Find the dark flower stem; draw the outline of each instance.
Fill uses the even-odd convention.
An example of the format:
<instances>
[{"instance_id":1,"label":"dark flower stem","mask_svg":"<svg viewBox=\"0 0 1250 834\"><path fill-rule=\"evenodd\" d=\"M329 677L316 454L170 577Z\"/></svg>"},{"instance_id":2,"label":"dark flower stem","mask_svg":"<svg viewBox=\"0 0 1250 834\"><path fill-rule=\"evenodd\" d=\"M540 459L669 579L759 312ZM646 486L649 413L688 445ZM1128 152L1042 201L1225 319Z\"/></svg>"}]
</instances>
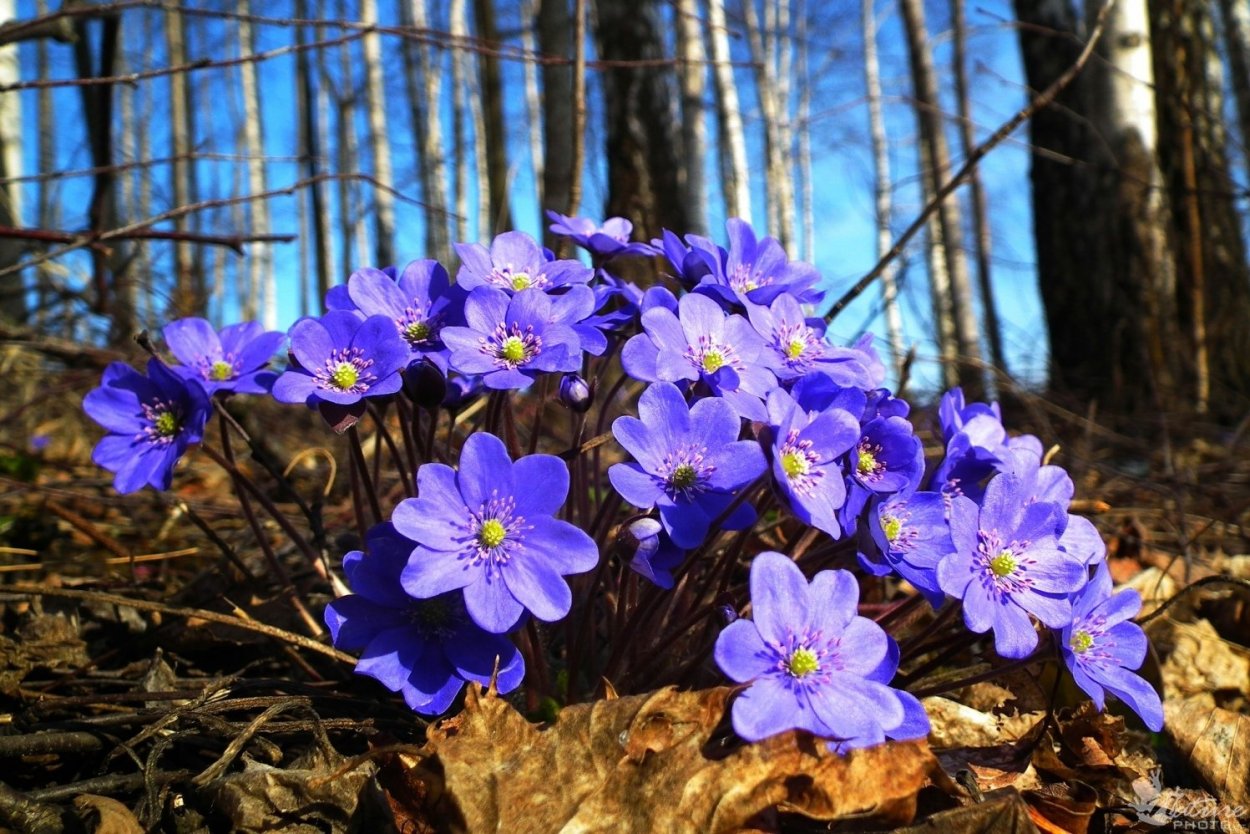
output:
<instances>
[{"instance_id":1,"label":"dark flower stem","mask_svg":"<svg viewBox=\"0 0 1250 834\"><path fill-rule=\"evenodd\" d=\"M995 679L1015 670L1037 663L1054 661L1055 657L1051 647L1044 646L1027 657L1010 662L990 670L955 680L932 686L914 690L909 690L915 697L922 698L956 690L973 684Z\"/></svg>"},{"instance_id":2,"label":"dark flower stem","mask_svg":"<svg viewBox=\"0 0 1250 834\"><path fill-rule=\"evenodd\" d=\"M420 421L421 409L415 407L402 397L396 397L399 418L400 434L409 473L415 473L420 463L416 438L420 428ZM409 496L416 494L410 489Z\"/></svg>"},{"instance_id":3,"label":"dark flower stem","mask_svg":"<svg viewBox=\"0 0 1250 834\"><path fill-rule=\"evenodd\" d=\"M386 423L384 409L369 403L369 409L379 433L379 438L387 445L404 488L407 496L414 496L415 492L409 468L401 457L399 449ZM375 449L375 467L380 460L379 450ZM401 411L399 418L401 426L405 423L404 416ZM410 471L415 471L416 467L412 466ZM375 478L379 477L375 468ZM405 444L407 447L407 439L405 434Z\"/></svg>"},{"instance_id":4,"label":"dark flower stem","mask_svg":"<svg viewBox=\"0 0 1250 834\"><path fill-rule=\"evenodd\" d=\"M360 477L364 491L371 509L376 524L382 522L385 518L382 512L375 484L369 474L368 466L364 454L357 426L353 425L348 430L349 446L355 465L355 470Z\"/></svg>"},{"instance_id":5,"label":"dark flower stem","mask_svg":"<svg viewBox=\"0 0 1250 834\"><path fill-rule=\"evenodd\" d=\"M550 375L544 375L541 381L536 406L536 411L533 425L530 434L527 454L531 455L536 453L542 430L544 417L548 400L551 380Z\"/></svg>"}]
</instances>

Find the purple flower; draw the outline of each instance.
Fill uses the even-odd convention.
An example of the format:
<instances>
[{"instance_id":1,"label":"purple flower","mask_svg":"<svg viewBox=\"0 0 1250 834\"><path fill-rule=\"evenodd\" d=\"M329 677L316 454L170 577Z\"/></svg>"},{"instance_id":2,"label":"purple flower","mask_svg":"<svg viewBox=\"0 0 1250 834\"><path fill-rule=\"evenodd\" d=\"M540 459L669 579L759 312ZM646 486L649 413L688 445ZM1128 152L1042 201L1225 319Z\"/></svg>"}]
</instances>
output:
<instances>
[{"instance_id":1,"label":"purple flower","mask_svg":"<svg viewBox=\"0 0 1250 834\"><path fill-rule=\"evenodd\" d=\"M791 294L781 294L774 299L770 307L748 303L745 307L751 323L768 348L762 355L779 380L793 380L812 372L824 373L837 385L867 389L873 387L875 377L869 366L869 356L862 351L851 348L839 348L827 343L822 320L805 318L801 305Z\"/></svg>"},{"instance_id":2,"label":"purple flower","mask_svg":"<svg viewBox=\"0 0 1250 834\"><path fill-rule=\"evenodd\" d=\"M84 412L108 431L94 448L92 458L97 465L115 473L114 486L119 493L132 493L147 485L159 490L170 489L174 465L189 446L201 440L211 407L208 395L200 385L183 379L155 358L148 362L147 377L122 362L111 363L104 372L100 386L87 394L83 403Z\"/></svg>"},{"instance_id":3,"label":"purple flower","mask_svg":"<svg viewBox=\"0 0 1250 834\"><path fill-rule=\"evenodd\" d=\"M703 381L714 394L727 400L739 415L754 420L767 419L762 399L776 384L775 378L760 360L763 342L746 319L738 315L728 315L712 299L696 294L688 294L680 300L677 315L664 306L655 306L645 311L640 319L645 332L632 337L622 351L622 366L632 378L649 382Z\"/></svg>"},{"instance_id":4,"label":"purple flower","mask_svg":"<svg viewBox=\"0 0 1250 834\"><path fill-rule=\"evenodd\" d=\"M732 723L737 734L748 741L757 741L794 728L840 742L839 748L868 746L892 738L909 738L927 735L928 723L916 698L887 686L897 667L897 646L877 624L856 614L860 591L852 575L844 570L819 572L810 584L790 558L775 552L763 552L752 561L749 579L753 620L737 619L721 631L713 655L720 669L734 681L750 684L732 705Z\"/></svg>"},{"instance_id":5,"label":"purple flower","mask_svg":"<svg viewBox=\"0 0 1250 834\"><path fill-rule=\"evenodd\" d=\"M765 471L765 461L758 443L751 440L738 441L740 421L728 404L715 398L703 399L688 407L679 389L669 382L653 384L639 397L639 418L625 416L615 419L612 430L617 440L637 461L612 465L608 472L611 483L626 501L642 509L658 507L662 526L679 548L694 548L704 540L712 521L728 509L734 498L734 491L747 485ZM722 523L725 530L745 529L756 520L753 508L744 502Z\"/></svg>"},{"instance_id":6,"label":"purple flower","mask_svg":"<svg viewBox=\"0 0 1250 834\"><path fill-rule=\"evenodd\" d=\"M1147 651L1147 640L1141 627L1130 620L1140 611L1141 599L1136 590L1128 589L1112 594L1112 584L1107 565L1102 563L1087 586L1074 596L1072 622L1061 631L1061 647L1064 660L1079 687L1089 695L1101 711L1104 707L1106 689L1135 711L1150 729L1157 732L1162 729L1164 719L1160 697L1147 682L1130 671L1141 667Z\"/></svg>"},{"instance_id":7,"label":"purple flower","mask_svg":"<svg viewBox=\"0 0 1250 834\"><path fill-rule=\"evenodd\" d=\"M445 712L468 680L488 686L498 658L498 690L506 694L521 684L525 670L521 654L506 637L484 631L468 618L461 595L449 594L419 601L405 593L399 580L415 544L398 533L389 522L372 527L367 536L367 554L353 550L343 558L344 573L354 593L335 600L326 607L325 617L335 647L362 652L355 671L374 678L391 690L402 694L410 709L429 716Z\"/></svg>"},{"instance_id":8,"label":"purple flower","mask_svg":"<svg viewBox=\"0 0 1250 834\"><path fill-rule=\"evenodd\" d=\"M545 214L552 222L549 228L552 233L570 238L574 243L590 252L597 260L604 261L620 255L653 255L658 253L650 244L629 241L634 227L629 220L619 217L608 218L600 225L588 218L567 216L549 209Z\"/></svg>"},{"instance_id":9,"label":"purple flower","mask_svg":"<svg viewBox=\"0 0 1250 834\"><path fill-rule=\"evenodd\" d=\"M415 260L406 265L396 280L386 271L370 268L359 269L350 276L347 287L352 303L364 316L383 315L391 319L410 348L413 361L425 358L434 362L445 374L447 367L447 351L441 340L441 329L446 326L463 324L464 289L450 283L446 270L435 260Z\"/></svg>"},{"instance_id":10,"label":"purple flower","mask_svg":"<svg viewBox=\"0 0 1250 834\"><path fill-rule=\"evenodd\" d=\"M540 372L575 371L581 367L581 340L570 324L583 318L593 304L593 292L587 287L574 288L562 296L552 297L538 289L521 291L511 296L499 289L480 287L470 294L465 306L467 327L445 327L442 338L451 350L450 364L454 370L467 375L480 375L485 387L501 390L527 387Z\"/></svg>"},{"instance_id":11,"label":"purple flower","mask_svg":"<svg viewBox=\"0 0 1250 834\"><path fill-rule=\"evenodd\" d=\"M565 406L577 413L585 413L592 407L594 400L594 392L584 378L578 374L568 373L561 378L558 390L559 399Z\"/></svg>"},{"instance_id":12,"label":"purple flower","mask_svg":"<svg viewBox=\"0 0 1250 834\"><path fill-rule=\"evenodd\" d=\"M963 600L965 624L976 634L993 628L997 653L1006 658L1020 658L1029 654L1037 645L1037 634L1028 615L1032 614L1050 628L1064 628L1072 621L1071 593L1083 587L1088 577L1083 561L1057 546L1063 509L1052 503L1029 503L1019 476L1006 472L991 479L981 506L964 496L951 498L950 523L955 552L938 564L938 582L944 593Z\"/></svg>"},{"instance_id":13,"label":"purple flower","mask_svg":"<svg viewBox=\"0 0 1250 834\"><path fill-rule=\"evenodd\" d=\"M846 529L852 528L867 502L873 495L885 495L910 491L918 487L924 473L923 445L915 435L912 424L903 416L873 418L863 427L861 437L849 457L848 498L842 509L841 522Z\"/></svg>"},{"instance_id":14,"label":"purple flower","mask_svg":"<svg viewBox=\"0 0 1250 834\"><path fill-rule=\"evenodd\" d=\"M974 500L982 498L984 481L995 473L1020 468L1021 461L1029 462L1034 470L1040 465L1041 457L1040 443L1032 436L1009 438L1001 421L1000 410L998 404L972 403L966 405L961 387L955 387L944 395L939 406L939 418L946 445L946 455L933 475L933 482L949 495L965 494ZM1039 489L1045 488L1043 475Z\"/></svg>"},{"instance_id":15,"label":"purple flower","mask_svg":"<svg viewBox=\"0 0 1250 834\"><path fill-rule=\"evenodd\" d=\"M220 390L248 394L266 394L278 375L267 369L268 363L285 342L286 336L280 332L264 332L262 324L251 322L228 325L218 334L209 322L201 318L184 318L165 325L163 332L168 348L182 364L171 369L178 375L198 382L210 395Z\"/></svg>"},{"instance_id":16,"label":"purple flower","mask_svg":"<svg viewBox=\"0 0 1250 834\"><path fill-rule=\"evenodd\" d=\"M576 260L551 260L534 239L524 232L513 231L503 233L494 238L489 251L480 244L455 244L455 249L462 262L455 282L467 292L480 287L494 287L512 294L530 288L548 290L573 284L585 284L593 275L592 270Z\"/></svg>"},{"instance_id":17,"label":"purple flower","mask_svg":"<svg viewBox=\"0 0 1250 834\"><path fill-rule=\"evenodd\" d=\"M311 406L326 403L342 406L354 406L364 398L395 394L402 386L401 372L409 362L409 347L399 336L393 321L385 316L377 315L362 320L354 311L329 311L320 318L305 318L295 323L290 330L291 350L296 363L279 377L273 387L273 395L279 402L296 403L303 402Z\"/></svg>"},{"instance_id":18,"label":"purple flower","mask_svg":"<svg viewBox=\"0 0 1250 834\"><path fill-rule=\"evenodd\" d=\"M821 278L818 272L811 264L790 261L778 241L770 237L757 239L751 225L738 218L732 218L726 222L729 238L729 249L720 251L717 267L699 280L694 291L707 294L728 305L746 302L768 305L781 294L789 293L800 302L818 304L824 294L814 288Z\"/></svg>"},{"instance_id":19,"label":"purple flower","mask_svg":"<svg viewBox=\"0 0 1250 834\"><path fill-rule=\"evenodd\" d=\"M663 528L661 522L649 517L643 517L629 524L627 530L627 538L632 543L634 550L629 566L633 570L659 587L666 589L672 589L675 583L672 571L678 567L685 558L685 551L675 545Z\"/></svg>"},{"instance_id":20,"label":"purple flower","mask_svg":"<svg viewBox=\"0 0 1250 834\"><path fill-rule=\"evenodd\" d=\"M773 436L771 451L772 469L775 482L798 518L806 524L819 528L834 538L840 538L842 530L837 518L837 511L845 501L846 493L842 472L842 458L859 440L860 428L857 419L845 410L837 409L808 413L785 390L773 389L767 400L769 423Z\"/></svg>"},{"instance_id":21,"label":"purple flower","mask_svg":"<svg viewBox=\"0 0 1250 834\"><path fill-rule=\"evenodd\" d=\"M880 576L893 571L919 590L936 609L945 599L937 578L937 565L955 550L945 516L946 502L941 494L932 492L916 492L909 495L873 499L868 508L868 521L860 527L858 558L862 566L872 574Z\"/></svg>"},{"instance_id":22,"label":"purple flower","mask_svg":"<svg viewBox=\"0 0 1250 834\"><path fill-rule=\"evenodd\" d=\"M565 501L569 486L568 468L557 456L540 454L526 456L512 462L500 438L479 431L466 439L461 452L459 471L438 463L423 464L418 471L418 498L401 501L392 518L397 531L418 543L402 575L402 585L413 597L426 598L463 588L467 610L474 621L489 632L502 633L514 628L526 610L543 622L562 619L571 607L571 591L563 576L588 571L596 566L599 556L595 542L579 528L553 517Z\"/></svg>"}]
</instances>

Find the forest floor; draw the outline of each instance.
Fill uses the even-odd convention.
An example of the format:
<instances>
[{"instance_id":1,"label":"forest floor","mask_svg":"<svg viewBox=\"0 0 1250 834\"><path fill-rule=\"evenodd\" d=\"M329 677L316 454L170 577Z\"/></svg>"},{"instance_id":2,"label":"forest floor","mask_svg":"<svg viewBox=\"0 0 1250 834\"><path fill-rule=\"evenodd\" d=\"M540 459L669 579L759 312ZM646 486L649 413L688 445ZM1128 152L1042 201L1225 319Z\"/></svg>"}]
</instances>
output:
<instances>
[{"instance_id":1,"label":"forest floor","mask_svg":"<svg viewBox=\"0 0 1250 834\"><path fill-rule=\"evenodd\" d=\"M1018 674L925 700L934 727L928 744L892 745L839 761L817 755L792 738L750 753L725 747L725 689L632 696L566 709L554 726L540 733L501 698L473 693L462 716L431 729L381 686L351 673L351 660L329 648L319 618L332 590L274 524L266 525L285 583L258 547L232 496L230 480L202 454L189 454L170 493L115 494L109 475L89 461L98 430L81 412L81 397L97 384L107 353L51 359L46 351L0 347L5 387L0 438L0 832L403 831L495 830L516 806L544 797L542 813L554 820L579 819L588 831L692 831L696 810L728 831L1052 831L1243 830L1250 825L1250 589L1210 577L1250 578L1250 439L1245 430L1217 431L1192 420L1168 427L1166 442L1144 442L1033 397L1020 398L1007 424L1055 443L1077 486L1077 510L1089 516L1106 538L1114 578L1141 591L1145 615L1169 603L1145 625L1153 647L1141 674L1163 693L1168 723L1157 735L1114 706L1101 715L1046 682ZM352 503L326 449L294 447L298 417L261 406L245 416L285 462L298 493L317 497L330 552L340 554L355 544ZM744 812L746 797L772 797L773 811ZM300 514L289 494L269 496L292 519ZM688 787L697 775L703 787L695 810Z\"/></svg>"}]
</instances>

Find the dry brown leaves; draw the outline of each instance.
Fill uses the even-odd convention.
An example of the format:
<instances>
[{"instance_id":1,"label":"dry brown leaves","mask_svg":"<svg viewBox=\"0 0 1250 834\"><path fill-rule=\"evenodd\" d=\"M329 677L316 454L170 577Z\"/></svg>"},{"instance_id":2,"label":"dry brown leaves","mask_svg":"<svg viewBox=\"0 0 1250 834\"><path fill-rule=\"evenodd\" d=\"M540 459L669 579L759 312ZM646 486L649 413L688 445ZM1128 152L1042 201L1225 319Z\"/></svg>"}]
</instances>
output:
<instances>
[{"instance_id":1,"label":"dry brown leaves","mask_svg":"<svg viewBox=\"0 0 1250 834\"><path fill-rule=\"evenodd\" d=\"M907 823L915 813L916 794L938 767L925 742L893 743L839 757L807 733L790 732L758 744L740 745L720 729L732 689L725 687L694 692L666 690L568 707L550 725L534 725L492 692L481 695L471 689L463 713L432 728L421 763L408 773L412 806L401 810L400 830L448 832L584 832L704 834L771 828L772 808L821 820L872 815L892 824Z\"/></svg>"}]
</instances>

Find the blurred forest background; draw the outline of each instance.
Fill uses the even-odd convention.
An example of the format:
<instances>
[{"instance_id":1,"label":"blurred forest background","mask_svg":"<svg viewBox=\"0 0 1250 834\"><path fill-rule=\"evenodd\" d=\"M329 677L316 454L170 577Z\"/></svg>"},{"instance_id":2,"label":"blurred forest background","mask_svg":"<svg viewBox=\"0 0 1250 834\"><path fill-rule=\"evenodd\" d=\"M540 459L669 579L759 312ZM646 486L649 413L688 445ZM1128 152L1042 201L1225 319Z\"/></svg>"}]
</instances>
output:
<instances>
[{"instance_id":1,"label":"blurred forest background","mask_svg":"<svg viewBox=\"0 0 1250 834\"><path fill-rule=\"evenodd\" d=\"M669 229L723 238L723 219L741 216L823 270L831 303L879 261L958 169L990 151L833 327L840 339L871 328L897 380L911 347L918 353L913 382L1005 391L1014 380L1040 388L1079 411L1107 415L1202 414L1231 427L1250 412L1250 276L1246 248L1250 118L1250 5L1241 0L1013 0L314 0L214 2L0 0L0 338L124 344L137 332L185 314L285 328L356 268L434 256L453 267L452 241L484 241L510 227L543 235L542 210L632 220L639 240ZM979 144L1056 81L1059 95L993 148Z\"/></svg>"}]
</instances>

